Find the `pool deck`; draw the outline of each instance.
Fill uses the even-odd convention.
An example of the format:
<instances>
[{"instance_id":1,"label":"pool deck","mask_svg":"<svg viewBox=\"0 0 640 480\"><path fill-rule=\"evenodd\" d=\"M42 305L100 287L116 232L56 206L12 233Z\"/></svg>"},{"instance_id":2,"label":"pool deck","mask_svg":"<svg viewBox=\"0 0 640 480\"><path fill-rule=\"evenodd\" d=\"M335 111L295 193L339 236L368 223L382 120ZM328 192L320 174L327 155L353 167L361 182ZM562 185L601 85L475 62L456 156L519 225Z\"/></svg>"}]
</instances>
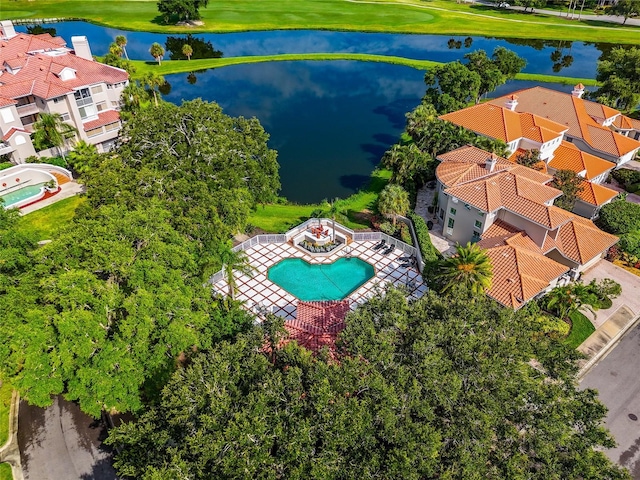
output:
<instances>
[{"instance_id":1,"label":"pool deck","mask_svg":"<svg viewBox=\"0 0 640 480\"><path fill-rule=\"evenodd\" d=\"M372 248L379 242L367 241L352 243L335 253L323 256L309 255L288 243L275 243L258 245L246 251L251 264L256 268L255 276L249 277L236 272L235 277L238 289L235 299L242 301L247 309L258 314L269 311L286 319L295 319L298 299L268 279L267 274L269 268L281 260L288 258L301 258L312 264L332 263L339 258L346 256L358 257L374 266L375 276L347 297L351 300L351 308L354 309L387 285L404 286L411 284L409 291L410 298L418 299L428 290L416 268L401 268L398 258L406 255L397 249L386 256ZM227 282L223 280L214 284L214 289L223 294L228 292Z\"/></svg>"}]
</instances>

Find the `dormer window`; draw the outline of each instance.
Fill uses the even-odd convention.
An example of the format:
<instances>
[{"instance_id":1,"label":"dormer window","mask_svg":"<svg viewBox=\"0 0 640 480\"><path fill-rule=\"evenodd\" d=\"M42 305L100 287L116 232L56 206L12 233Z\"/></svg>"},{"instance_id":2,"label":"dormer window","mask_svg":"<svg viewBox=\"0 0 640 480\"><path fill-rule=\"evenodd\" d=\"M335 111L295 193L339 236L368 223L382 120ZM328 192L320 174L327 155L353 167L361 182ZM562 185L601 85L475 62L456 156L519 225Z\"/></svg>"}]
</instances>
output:
<instances>
[{"instance_id":1,"label":"dormer window","mask_svg":"<svg viewBox=\"0 0 640 480\"><path fill-rule=\"evenodd\" d=\"M61 80L65 81L69 80L77 78L76 77L76 71L73 69L68 67L64 67L58 74L58 76Z\"/></svg>"}]
</instances>

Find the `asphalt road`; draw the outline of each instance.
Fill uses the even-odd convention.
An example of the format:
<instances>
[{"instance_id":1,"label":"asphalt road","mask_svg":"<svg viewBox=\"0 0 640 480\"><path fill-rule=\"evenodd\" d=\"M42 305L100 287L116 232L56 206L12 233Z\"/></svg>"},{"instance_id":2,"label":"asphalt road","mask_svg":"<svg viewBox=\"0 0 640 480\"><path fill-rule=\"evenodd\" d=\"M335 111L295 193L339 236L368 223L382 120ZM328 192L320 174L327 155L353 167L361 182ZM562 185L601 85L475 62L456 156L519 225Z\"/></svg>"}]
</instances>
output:
<instances>
[{"instance_id":1,"label":"asphalt road","mask_svg":"<svg viewBox=\"0 0 640 480\"><path fill-rule=\"evenodd\" d=\"M579 384L583 388L593 388L599 391L600 399L609 409L605 422L618 443L617 447L606 452L612 460L628 468L634 479L640 480L640 379L638 372L640 365L640 322L628 332L608 356L589 371Z\"/></svg>"},{"instance_id":2,"label":"asphalt road","mask_svg":"<svg viewBox=\"0 0 640 480\"><path fill-rule=\"evenodd\" d=\"M106 434L105 426L82 413L76 404L66 401L60 397L56 397L52 406L45 409L30 406L25 402L20 403L18 437L22 466L25 480L118 480L112 465L110 451L100 445Z\"/></svg>"}]
</instances>

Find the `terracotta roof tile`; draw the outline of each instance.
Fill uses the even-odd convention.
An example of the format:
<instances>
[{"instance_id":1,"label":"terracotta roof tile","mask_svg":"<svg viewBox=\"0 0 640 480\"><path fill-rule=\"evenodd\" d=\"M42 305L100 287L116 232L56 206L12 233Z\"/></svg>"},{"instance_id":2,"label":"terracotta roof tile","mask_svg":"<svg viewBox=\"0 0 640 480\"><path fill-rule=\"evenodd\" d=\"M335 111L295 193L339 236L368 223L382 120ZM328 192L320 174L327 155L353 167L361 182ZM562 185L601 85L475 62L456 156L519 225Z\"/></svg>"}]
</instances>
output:
<instances>
[{"instance_id":1,"label":"terracotta roof tile","mask_svg":"<svg viewBox=\"0 0 640 480\"><path fill-rule=\"evenodd\" d=\"M613 125L617 128L625 130L636 130L640 131L640 120L635 119L621 114L621 115L617 116L613 123Z\"/></svg>"},{"instance_id":2,"label":"terracotta roof tile","mask_svg":"<svg viewBox=\"0 0 640 480\"><path fill-rule=\"evenodd\" d=\"M440 118L478 133L482 135L501 140L507 143L522 138L527 138L537 142L543 143L558 137L567 130L565 126L544 118L528 113L521 113L515 112L496 104L485 103L467 108L441 116Z\"/></svg>"},{"instance_id":3,"label":"terracotta roof tile","mask_svg":"<svg viewBox=\"0 0 640 480\"><path fill-rule=\"evenodd\" d=\"M349 300L336 301L308 302L298 301L296 319L285 321L284 327L289 334L289 340L295 340L300 345L312 351L317 352L325 346L332 350L335 346L335 341L338 335L345 327L344 319L350 310Z\"/></svg>"},{"instance_id":4,"label":"terracotta roof tile","mask_svg":"<svg viewBox=\"0 0 640 480\"><path fill-rule=\"evenodd\" d=\"M13 105L17 103L17 101L13 99L4 97L0 97L0 107L8 106L9 105Z\"/></svg>"},{"instance_id":5,"label":"terracotta roof tile","mask_svg":"<svg viewBox=\"0 0 640 480\"><path fill-rule=\"evenodd\" d=\"M20 128L13 127L8 130L6 134L3 135L2 140L5 141L11 138L15 133L20 132L26 133L29 134L27 130Z\"/></svg>"},{"instance_id":6,"label":"terracotta roof tile","mask_svg":"<svg viewBox=\"0 0 640 480\"><path fill-rule=\"evenodd\" d=\"M565 93L541 87L534 87L515 92L518 96L517 111L531 113L543 118L552 120L568 128L568 135L582 139L593 149L619 157L640 147L640 143L616 133L601 125L605 120L620 114L620 112L612 108ZM507 95L488 102L502 108L509 99Z\"/></svg>"},{"instance_id":7,"label":"terracotta roof tile","mask_svg":"<svg viewBox=\"0 0 640 480\"><path fill-rule=\"evenodd\" d=\"M578 193L578 198L592 205L601 206L613 199L618 195L618 191L585 180L581 183L582 191Z\"/></svg>"},{"instance_id":8,"label":"terracotta roof tile","mask_svg":"<svg viewBox=\"0 0 640 480\"><path fill-rule=\"evenodd\" d=\"M37 36L22 34L4 42L0 48L0 58L6 61L18 61L23 63L22 67L17 73L13 74L6 72L1 76L0 96L7 98L18 98L26 95L33 94L41 98L48 99L67 94L78 88L102 82L111 83L125 82L128 78L128 74L123 70L79 57L70 53L68 48L61 50L59 55L52 56L45 53L26 53L36 51L60 49L60 40L54 40L41 35ZM73 69L76 73L75 78L64 80L58 77L59 73L66 68Z\"/></svg>"},{"instance_id":9,"label":"terracotta roof tile","mask_svg":"<svg viewBox=\"0 0 640 480\"><path fill-rule=\"evenodd\" d=\"M574 144L563 141L559 147L555 150L553 159L549 163L549 167L558 170L566 169L571 170L577 173L585 172L585 179L590 180L606 172L615 168L616 164L582 151L577 148Z\"/></svg>"},{"instance_id":10,"label":"terracotta roof tile","mask_svg":"<svg viewBox=\"0 0 640 480\"><path fill-rule=\"evenodd\" d=\"M83 130L88 131L120 120L120 116L118 111L113 110L107 110L109 111L100 112L98 115L98 119L87 122L83 124Z\"/></svg>"},{"instance_id":11,"label":"terracotta roof tile","mask_svg":"<svg viewBox=\"0 0 640 480\"><path fill-rule=\"evenodd\" d=\"M556 242L558 249L562 255L571 260L582 265L601 254L618 241L618 237L607 233L597 228L591 220L575 215L574 214L570 221L561 226ZM571 216L572 214L556 207L551 207L562 211L564 215Z\"/></svg>"},{"instance_id":12,"label":"terracotta roof tile","mask_svg":"<svg viewBox=\"0 0 640 480\"><path fill-rule=\"evenodd\" d=\"M569 270L567 266L563 265L540 254L521 247L508 244L488 249L487 254L493 266L493 276L491 288L487 290L488 295L504 305L515 309L519 308L536 295L546 289L552 281L556 279Z\"/></svg>"}]
</instances>

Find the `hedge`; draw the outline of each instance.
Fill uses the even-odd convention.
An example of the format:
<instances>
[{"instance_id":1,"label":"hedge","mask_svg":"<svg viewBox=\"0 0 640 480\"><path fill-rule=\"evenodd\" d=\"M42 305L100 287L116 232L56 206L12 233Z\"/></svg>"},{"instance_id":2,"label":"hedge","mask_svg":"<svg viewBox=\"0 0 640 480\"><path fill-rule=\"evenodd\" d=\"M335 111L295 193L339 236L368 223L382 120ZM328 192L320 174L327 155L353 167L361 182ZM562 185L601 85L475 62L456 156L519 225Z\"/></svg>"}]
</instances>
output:
<instances>
[{"instance_id":1,"label":"hedge","mask_svg":"<svg viewBox=\"0 0 640 480\"><path fill-rule=\"evenodd\" d=\"M417 238L418 244L424 263L423 276L426 280L431 277L431 274L442 257L440 253L432 243L426 223L424 219L412 211L408 211L407 216L413 223Z\"/></svg>"}]
</instances>

